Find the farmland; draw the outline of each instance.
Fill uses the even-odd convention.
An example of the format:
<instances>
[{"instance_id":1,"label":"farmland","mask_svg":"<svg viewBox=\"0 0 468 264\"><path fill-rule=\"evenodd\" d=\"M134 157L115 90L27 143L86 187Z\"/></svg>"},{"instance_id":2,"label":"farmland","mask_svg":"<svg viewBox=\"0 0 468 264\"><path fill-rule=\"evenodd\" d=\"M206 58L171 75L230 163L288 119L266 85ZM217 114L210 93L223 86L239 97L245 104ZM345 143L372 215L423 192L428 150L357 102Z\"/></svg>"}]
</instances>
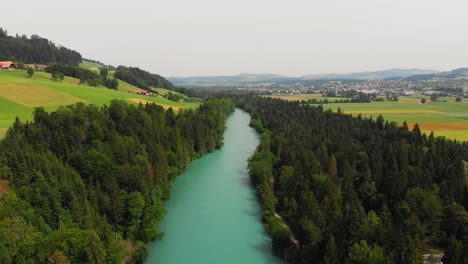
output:
<instances>
[{"instance_id":1,"label":"farmland","mask_svg":"<svg viewBox=\"0 0 468 264\"><path fill-rule=\"evenodd\" d=\"M291 101L298 101L296 100L303 101L313 99L321 100L326 99L320 94L274 94L270 96L267 97L269 97L276 98ZM336 99L334 98L327 98L330 99ZM339 99L344 99L342 98L341 98Z\"/></svg>"},{"instance_id":2,"label":"farmland","mask_svg":"<svg viewBox=\"0 0 468 264\"><path fill-rule=\"evenodd\" d=\"M50 74L42 72L36 72L32 78L26 77L25 71L0 71L0 137L2 137L13 122L16 116L23 120L30 120L32 116L32 112L35 107L43 106L48 111L53 110L62 105L72 104L78 102L82 102L99 105L107 104L112 100L117 99L136 104L140 102L145 103L150 102L158 104L166 108L172 107L176 110L191 108L197 108L200 103L192 102L176 102L160 97L155 97L139 95L135 93L111 90L104 87L93 87L82 85L78 85L79 80L74 78L66 77L63 82L51 81Z\"/></svg>"},{"instance_id":3,"label":"farmland","mask_svg":"<svg viewBox=\"0 0 468 264\"><path fill-rule=\"evenodd\" d=\"M464 98L462 102L455 102L453 97L448 98L440 98L438 102L432 102L426 97L427 102L422 105L420 101L423 96L416 95L414 96L400 96L398 102L392 102L386 101L382 102L360 103L338 103L324 104L324 109L331 109L336 112L339 108L345 113L355 116L360 114L365 117L371 117L375 118L381 113L385 120L396 122L400 124L405 121L409 124L410 128L416 123L418 123L423 132L429 133L433 130L436 136L445 136L449 138L468 141L468 99ZM269 96L289 100L307 100L316 98L317 100L326 99L319 94L302 94L300 95L275 95ZM339 98L328 98L329 102Z\"/></svg>"}]
</instances>

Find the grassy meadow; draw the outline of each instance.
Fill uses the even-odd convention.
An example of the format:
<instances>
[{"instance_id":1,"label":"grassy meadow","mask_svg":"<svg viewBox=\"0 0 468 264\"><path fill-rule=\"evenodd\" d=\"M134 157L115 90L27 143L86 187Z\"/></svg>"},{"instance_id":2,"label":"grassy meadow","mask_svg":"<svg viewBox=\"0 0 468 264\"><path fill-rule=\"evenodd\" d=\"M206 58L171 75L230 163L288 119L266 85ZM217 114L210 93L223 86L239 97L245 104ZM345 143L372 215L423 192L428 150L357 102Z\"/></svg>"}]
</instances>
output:
<instances>
[{"instance_id":1,"label":"grassy meadow","mask_svg":"<svg viewBox=\"0 0 468 264\"><path fill-rule=\"evenodd\" d=\"M418 123L423 132L429 133L433 130L436 136L445 136L452 139L456 139L464 141L468 141L468 99L464 98L461 102L455 102L455 98L451 97L444 98L440 98L438 102L431 102L427 96L425 97L427 101L424 105L420 103L422 95L415 95L413 96L400 96L398 102L392 102L386 101L382 102L360 103L336 103L324 104L324 109L331 109L336 112L339 107L345 113L355 116L359 114L365 117L371 117L376 118L380 113L387 121L394 121L400 124L405 121L409 124L410 128L416 123ZM269 97L279 98L287 100L293 100L326 99L320 94L304 94L300 95L273 95ZM329 101L333 101L338 98L328 98Z\"/></svg>"},{"instance_id":2,"label":"grassy meadow","mask_svg":"<svg viewBox=\"0 0 468 264\"><path fill-rule=\"evenodd\" d=\"M114 99L124 100L133 103L155 103L167 108L171 107L176 111L186 108L197 108L200 103L194 102L174 102L162 97L153 97L140 95L127 91L117 91L108 89L102 86L98 87L94 87L82 85L78 85L79 80L74 78L66 77L63 82L51 80L50 74L43 72L36 72L32 78L26 77L25 71L6 71L4 70L0 72L0 137L2 137L13 122L16 116L23 120L30 120L32 116L32 112L35 107L41 106L50 111L62 105L72 104L78 102L82 102L99 105L107 104ZM122 85L122 81L119 81L120 85Z\"/></svg>"},{"instance_id":3,"label":"grassy meadow","mask_svg":"<svg viewBox=\"0 0 468 264\"><path fill-rule=\"evenodd\" d=\"M99 69L103 66L97 63L87 61L83 61L83 62L79 64L79 67L91 70L95 72L99 72L100 71Z\"/></svg>"},{"instance_id":4,"label":"grassy meadow","mask_svg":"<svg viewBox=\"0 0 468 264\"><path fill-rule=\"evenodd\" d=\"M323 94L274 94L266 97L269 97L276 98L291 101L304 101L312 99L323 100L326 98L321 95ZM326 99L331 100L338 99L342 99L344 98L333 97L329 97Z\"/></svg>"}]
</instances>

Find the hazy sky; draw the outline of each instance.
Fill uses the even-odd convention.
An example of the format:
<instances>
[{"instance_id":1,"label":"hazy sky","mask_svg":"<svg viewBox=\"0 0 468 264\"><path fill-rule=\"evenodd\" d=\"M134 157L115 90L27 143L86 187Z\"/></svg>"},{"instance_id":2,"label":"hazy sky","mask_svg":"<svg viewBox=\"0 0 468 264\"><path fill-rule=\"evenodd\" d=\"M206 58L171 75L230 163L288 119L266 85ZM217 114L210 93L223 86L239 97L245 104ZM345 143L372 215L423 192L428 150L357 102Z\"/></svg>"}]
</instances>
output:
<instances>
[{"instance_id":1,"label":"hazy sky","mask_svg":"<svg viewBox=\"0 0 468 264\"><path fill-rule=\"evenodd\" d=\"M227 75L242 73L272 73L296 76L304 74L386 69L391 68L427 68L445 70L468 66L468 0L254 0L172 0L168 1L142 0L78 0L74 1L54 0L18 0L5 1L0 4L1 11L0 26L12 33L37 34L80 52L84 57L96 59L109 64L137 66L166 76Z\"/></svg>"}]
</instances>

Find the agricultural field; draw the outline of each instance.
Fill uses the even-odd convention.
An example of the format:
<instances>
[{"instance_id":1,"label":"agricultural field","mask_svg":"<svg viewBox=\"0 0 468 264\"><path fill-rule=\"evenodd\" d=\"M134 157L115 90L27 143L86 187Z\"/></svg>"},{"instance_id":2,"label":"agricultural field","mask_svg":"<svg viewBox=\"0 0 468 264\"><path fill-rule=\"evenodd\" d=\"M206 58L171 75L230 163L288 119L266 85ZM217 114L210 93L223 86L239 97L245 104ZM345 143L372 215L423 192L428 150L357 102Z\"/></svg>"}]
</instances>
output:
<instances>
[{"instance_id":1,"label":"agricultural field","mask_svg":"<svg viewBox=\"0 0 468 264\"><path fill-rule=\"evenodd\" d=\"M176 102L160 97L145 96L126 92L111 90L104 87L94 87L82 85L78 85L79 80L74 78L66 77L63 82L54 81L50 79L50 74L42 72L36 72L32 78L26 77L25 71L0 71L0 138L2 138L17 116L22 120L30 120L32 116L32 112L35 107L43 106L48 111L53 110L62 105L72 104L78 102L82 102L99 105L107 104L112 100L116 99L123 100L136 104L140 103L155 103L167 108L171 107L176 110L196 108L201 104L197 102Z\"/></svg>"},{"instance_id":2,"label":"agricultural field","mask_svg":"<svg viewBox=\"0 0 468 264\"><path fill-rule=\"evenodd\" d=\"M157 91L159 95L164 96L169 92L170 92L176 95L179 95L184 98L187 98L187 96L183 94L173 91L168 90L163 88L153 88L152 86L152 90Z\"/></svg>"},{"instance_id":3,"label":"agricultural field","mask_svg":"<svg viewBox=\"0 0 468 264\"><path fill-rule=\"evenodd\" d=\"M140 88L126 82L122 80L118 79L118 81L119 85L117 89L120 91L125 92L131 93L135 93L143 91L144 90ZM115 71L109 71L108 74L108 78L112 79L113 78L114 78Z\"/></svg>"},{"instance_id":4,"label":"agricultural field","mask_svg":"<svg viewBox=\"0 0 468 264\"><path fill-rule=\"evenodd\" d=\"M423 132L430 133L432 130L436 136L445 136L449 138L464 141L468 141L468 99L464 98L461 102L455 102L455 98L451 97L444 98L440 98L438 102L432 102L426 97L427 102L423 105L420 101L423 96L418 95L412 96L400 96L398 102L392 102L386 101L382 102L360 103L336 103L324 104L324 109L331 109L336 112L339 107L342 112L356 116L360 114L365 117L371 117L375 118L381 113L385 120L396 122L400 124L406 120L410 128L417 122ZM314 98L325 98L318 94L310 94L308 95L274 95L270 97L281 98L287 100L306 100ZM331 102L336 98L328 98ZM302 98L300 99L290 99L292 98Z\"/></svg>"},{"instance_id":5,"label":"agricultural field","mask_svg":"<svg viewBox=\"0 0 468 264\"><path fill-rule=\"evenodd\" d=\"M265 96L268 97L282 99L290 101L304 101L312 99L323 100L325 99L326 97L323 97L322 94L272 94L274 95ZM343 99L344 98L334 97L327 97L327 98L329 100L339 99Z\"/></svg>"},{"instance_id":6,"label":"agricultural field","mask_svg":"<svg viewBox=\"0 0 468 264\"><path fill-rule=\"evenodd\" d=\"M144 91L144 90L131 84L120 79L118 79L119 84L118 89L119 91L131 93L136 93ZM80 63L79 67L91 70L96 72L99 73L99 68L103 66L99 64L86 61L82 61L84 62ZM169 90L162 88L151 87L152 91L157 91L159 95L164 96L169 92ZM108 78L111 78L110 79L114 78L115 71L109 71L108 74ZM172 93L181 95L184 98L188 97L184 95L177 92L172 91Z\"/></svg>"},{"instance_id":7,"label":"agricultural field","mask_svg":"<svg viewBox=\"0 0 468 264\"><path fill-rule=\"evenodd\" d=\"M143 91L142 89L135 86L119 79L118 80L119 83L118 90L124 92L135 93ZM84 61L78 65L82 68L88 69L97 73L99 73L102 66L101 64ZM115 71L109 71L108 74L108 78L112 79L113 78L114 78Z\"/></svg>"},{"instance_id":8,"label":"agricultural field","mask_svg":"<svg viewBox=\"0 0 468 264\"><path fill-rule=\"evenodd\" d=\"M99 72L99 68L100 68L103 66L97 63L87 61L83 61L83 62L79 64L79 67L91 70L95 72Z\"/></svg>"}]
</instances>

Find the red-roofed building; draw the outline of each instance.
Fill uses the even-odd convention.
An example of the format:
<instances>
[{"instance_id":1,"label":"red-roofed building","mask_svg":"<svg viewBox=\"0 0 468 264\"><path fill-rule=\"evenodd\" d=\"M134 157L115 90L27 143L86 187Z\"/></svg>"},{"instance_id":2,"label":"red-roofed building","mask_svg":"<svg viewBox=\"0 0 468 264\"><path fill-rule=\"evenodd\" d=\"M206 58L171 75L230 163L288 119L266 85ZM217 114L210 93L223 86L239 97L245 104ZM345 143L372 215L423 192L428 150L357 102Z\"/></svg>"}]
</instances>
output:
<instances>
[{"instance_id":1,"label":"red-roofed building","mask_svg":"<svg viewBox=\"0 0 468 264\"><path fill-rule=\"evenodd\" d=\"M5 70L13 70L17 68L15 64L11 61L0 61L0 69Z\"/></svg>"}]
</instances>

